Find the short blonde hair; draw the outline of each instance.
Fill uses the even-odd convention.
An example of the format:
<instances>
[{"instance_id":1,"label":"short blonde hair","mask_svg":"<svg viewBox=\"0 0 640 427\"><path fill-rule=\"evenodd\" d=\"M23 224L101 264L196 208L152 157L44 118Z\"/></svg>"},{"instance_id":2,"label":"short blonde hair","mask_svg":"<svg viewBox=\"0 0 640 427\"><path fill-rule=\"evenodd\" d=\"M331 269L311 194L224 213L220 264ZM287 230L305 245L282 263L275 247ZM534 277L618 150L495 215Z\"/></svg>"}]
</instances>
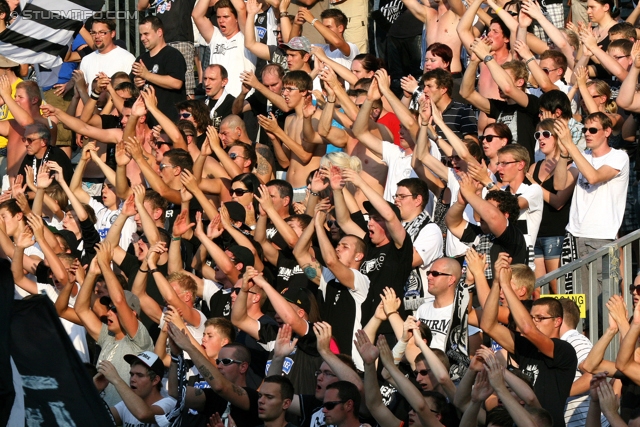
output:
<instances>
[{"instance_id":1,"label":"short blonde hair","mask_svg":"<svg viewBox=\"0 0 640 427\"><path fill-rule=\"evenodd\" d=\"M531 268L524 264L514 264L511 266L512 272L512 279L519 289L525 287L526 291L526 299L530 299L534 289L536 280L535 273L531 269Z\"/></svg>"},{"instance_id":2,"label":"short blonde hair","mask_svg":"<svg viewBox=\"0 0 640 427\"><path fill-rule=\"evenodd\" d=\"M362 169L362 165L361 161L358 157L354 156L350 156L344 152L331 152L322 157L320 163L321 167L329 168L333 166L339 167L343 169L350 169L356 172L360 172Z\"/></svg>"}]
</instances>

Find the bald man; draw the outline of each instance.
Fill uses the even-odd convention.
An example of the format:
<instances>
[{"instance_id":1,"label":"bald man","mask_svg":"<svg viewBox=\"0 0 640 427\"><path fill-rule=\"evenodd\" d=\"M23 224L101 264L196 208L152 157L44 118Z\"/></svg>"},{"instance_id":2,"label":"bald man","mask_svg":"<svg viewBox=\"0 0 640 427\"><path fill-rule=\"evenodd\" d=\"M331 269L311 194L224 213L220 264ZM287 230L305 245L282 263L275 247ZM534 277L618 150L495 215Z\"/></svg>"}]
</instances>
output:
<instances>
[{"instance_id":1,"label":"bald man","mask_svg":"<svg viewBox=\"0 0 640 427\"><path fill-rule=\"evenodd\" d=\"M452 258L443 257L436 260L427 272L428 290L435 300L426 302L419 307L417 311L417 317L420 322L428 325L432 332L433 338L429 345L430 348L437 348L445 351L447 333L451 322L456 286L462 275L460 263Z\"/></svg>"}]
</instances>

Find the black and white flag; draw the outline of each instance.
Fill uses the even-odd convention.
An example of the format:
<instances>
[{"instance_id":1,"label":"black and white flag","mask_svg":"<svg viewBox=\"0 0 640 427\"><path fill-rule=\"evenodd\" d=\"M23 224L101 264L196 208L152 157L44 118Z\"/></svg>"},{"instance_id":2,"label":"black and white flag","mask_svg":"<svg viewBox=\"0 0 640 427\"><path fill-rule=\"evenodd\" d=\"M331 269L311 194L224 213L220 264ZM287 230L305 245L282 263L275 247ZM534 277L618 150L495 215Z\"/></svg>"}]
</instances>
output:
<instances>
[{"instance_id":1,"label":"black and white flag","mask_svg":"<svg viewBox=\"0 0 640 427\"><path fill-rule=\"evenodd\" d=\"M86 20L102 8L105 0L26 0L21 0L22 8L14 22L4 31L0 35L0 54L18 63L39 64L47 69L61 64L71 42Z\"/></svg>"}]
</instances>

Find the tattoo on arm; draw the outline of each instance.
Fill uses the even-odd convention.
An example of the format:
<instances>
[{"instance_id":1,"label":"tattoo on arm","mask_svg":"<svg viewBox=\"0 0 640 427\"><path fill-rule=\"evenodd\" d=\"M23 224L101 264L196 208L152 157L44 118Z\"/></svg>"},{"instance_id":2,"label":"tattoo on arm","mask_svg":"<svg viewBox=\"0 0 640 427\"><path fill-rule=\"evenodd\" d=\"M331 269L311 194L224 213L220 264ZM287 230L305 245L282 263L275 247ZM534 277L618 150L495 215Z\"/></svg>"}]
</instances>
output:
<instances>
[{"instance_id":1,"label":"tattoo on arm","mask_svg":"<svg viewBox=\"0 0 640 427\"><path fill-rule=\"evenodd\" d=\"M199 396L203 394L204 393L203 389L197 388L195 388L194 393L195 396Z\"/></svg>"},{"instance_id":2,"label":"tattoo on arm","mask_svg":"<svg viewBox=\"0 0 640 427\"><path fill-rule=\"evenodd\" d=\"M244 396L246 393L246 391L242 388L234 384L233 383L232 388L233 392L237 394L239 396Z\"/></svg>"},{"instance_id":3,"label":"tattoo on arm","mask_svg":"<svg viewBox=\"0 0 640 427\"><path fill-rule=\"evenodd\" d=\"M319 263L316 259L313 259L311 263L305 264L302 268L305 274L309 279L313 280L317 278L320 274L321 272L321 267Z\"/></svg>"},{"instance_id":4,"label":"tattoo on arm","mask_svg":"<svg viewBox=\"0 0 640 427\"><path fill-rule=\"evenodd\" d=\"M209 370L205 365L200 365L198 368L198 370L203 377L207 380L212 381L214 380L214 378L212 374Z\"/></svg>"}]
</instances>

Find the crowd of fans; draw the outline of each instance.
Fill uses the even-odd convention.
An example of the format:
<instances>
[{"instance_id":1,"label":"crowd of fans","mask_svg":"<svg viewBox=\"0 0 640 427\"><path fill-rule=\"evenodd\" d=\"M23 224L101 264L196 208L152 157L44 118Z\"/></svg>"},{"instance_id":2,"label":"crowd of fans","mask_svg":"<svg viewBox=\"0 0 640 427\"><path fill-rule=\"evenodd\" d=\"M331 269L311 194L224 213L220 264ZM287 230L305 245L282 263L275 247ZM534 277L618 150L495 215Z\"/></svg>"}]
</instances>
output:
<instances>
[{"instance_id":1,"label":"crowd of fans","mask_svg":"<svg viewBox=\"0 0 640 427\"><path fill-rule=\"evenodd\" d=\"M116 22L103 14L90 18L73 43L63 65L29 78L30 66L0 56L0 253L11 261L16 299L42 293L52 301L74 346L119 426L382 426L619 426L640 424L640 357L636 349L640 331L640 278L629 285L635 309L631 318L621 295L613 295L597 315L610 318L594 344L579 330L580 312L573 300L540 296L536 279L639 228L637 162L640 113L640 50L639 7L623 22L615 0L573 0L567 17L562 1L490 0L380 1L369 15L367 1L259 0L139 0L138 9L154 12L139 20L138 34L145 52L136 58L116 36ZM10 26L18 2L0 0L0 32ZM617 360L603 359L612 340ZM596 293L602 296L601 271L597 271ZM589 283L590 271L583 269L582 284ZM559 293L554 280L547 293Z\"/></svg>"}]
</instances>

